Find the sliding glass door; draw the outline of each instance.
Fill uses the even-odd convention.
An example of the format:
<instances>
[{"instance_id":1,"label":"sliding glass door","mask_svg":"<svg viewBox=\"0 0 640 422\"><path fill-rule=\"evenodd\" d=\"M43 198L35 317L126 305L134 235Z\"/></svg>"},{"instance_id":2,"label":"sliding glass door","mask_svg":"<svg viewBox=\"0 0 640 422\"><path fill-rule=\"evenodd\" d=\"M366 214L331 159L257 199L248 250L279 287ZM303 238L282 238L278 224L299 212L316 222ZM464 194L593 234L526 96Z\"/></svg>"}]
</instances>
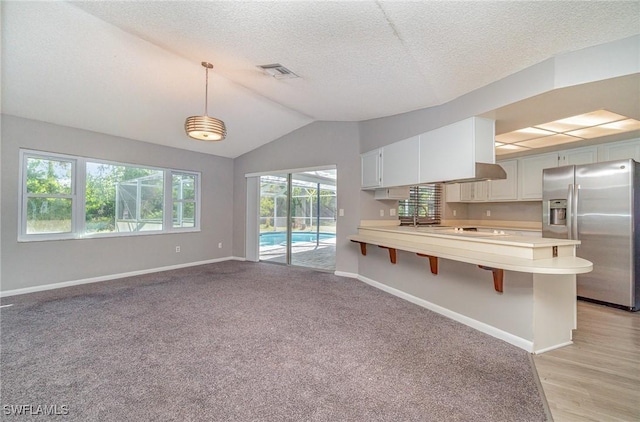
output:
<instances>
[{"instance_id":1,"label":"sliding glass door","mask_svg":"<svg viewBox=\"0 0 640 422\"><path fill-rule=\"evenodd\" d=\"M288 239L290 231L289 227L289 174L274 174L260 177L260 199L259 210L260 214L259 225L260 232L259 239L260 244L259 251L259 259L266 261L287 264L289 245Z\"/></svg>"},{"instance_id":2,"label":"sliding glass door","mask_svg":"<svg viewBox=\"0 0 640 422\"><path fill-rule=\"evenodd\" d=\"M333 271L335 267L336 210L336 169L280 174L260 176L260 194L259 219L260 241L259 260Z\"/></svg>"}]
</instances>

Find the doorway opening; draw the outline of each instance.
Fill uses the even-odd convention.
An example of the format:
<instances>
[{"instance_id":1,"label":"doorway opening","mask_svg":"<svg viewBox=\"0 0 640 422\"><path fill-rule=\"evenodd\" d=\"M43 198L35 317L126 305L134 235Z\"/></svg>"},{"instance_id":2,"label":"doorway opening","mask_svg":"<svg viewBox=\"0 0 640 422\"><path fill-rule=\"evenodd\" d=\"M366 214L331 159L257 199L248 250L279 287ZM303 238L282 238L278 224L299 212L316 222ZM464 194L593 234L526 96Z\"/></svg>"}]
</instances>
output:
<instances>
[{"instance_id":1,"label":"doorway opening","mask_svg":"<svg viewBox=\"0 0 640 422\"><path fill-rule=\"evenodd\" d=\"M260 176L259 187L260 191L259 204L259 260L331 271L335 270L336 222L337 214L336 179L337 173L336 169L304 171L293 173L277 173Z\"/></svg>"}]
</instances>

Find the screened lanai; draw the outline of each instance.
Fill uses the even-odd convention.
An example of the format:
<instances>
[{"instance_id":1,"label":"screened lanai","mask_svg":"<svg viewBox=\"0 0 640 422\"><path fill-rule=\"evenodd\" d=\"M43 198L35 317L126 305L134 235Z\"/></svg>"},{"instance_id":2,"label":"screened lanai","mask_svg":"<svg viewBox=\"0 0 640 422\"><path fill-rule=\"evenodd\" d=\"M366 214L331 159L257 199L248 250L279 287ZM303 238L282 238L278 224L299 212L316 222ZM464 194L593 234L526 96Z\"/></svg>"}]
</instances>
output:
<instances>
[{"instance_id":1,"label":"screened lanai","mask_svg":"<svg viewBox=\"0 0 640 422\"><path fill-rule=\"evenodd\" d=\"M259 220L260 234L260 260L331 270L335 269L335 242L337 211L336 206L336 169L265 175L260 177L260 216Z\"/></svg>"}]
</instances>

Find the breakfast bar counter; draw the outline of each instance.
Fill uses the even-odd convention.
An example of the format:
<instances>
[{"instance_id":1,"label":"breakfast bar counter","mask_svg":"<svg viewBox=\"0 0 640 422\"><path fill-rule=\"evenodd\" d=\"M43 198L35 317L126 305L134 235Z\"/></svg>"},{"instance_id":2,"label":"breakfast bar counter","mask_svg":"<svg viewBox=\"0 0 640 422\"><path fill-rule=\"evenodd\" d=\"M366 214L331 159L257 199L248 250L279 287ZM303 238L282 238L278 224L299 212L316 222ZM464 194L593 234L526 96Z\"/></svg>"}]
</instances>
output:
<instances>
[{"instance_id":1,"label":"breakfast bar counter","mask_svg":"<svg viewBox=\"0 0 640 422\"><path fill-rule=\"evenodd\" d=\"M575 256L575 249L581 242L573 240L541 238L511 235L499 230L474 231L463 228L419 226L397 226L397 223L380 221L373 224L362 223L357 233L348 237L352 242L359 244L362 280L410 300L417 291L418 300L413 301L535 353L540 353L571 343L572 330L576 328L576 274L590 272L593 267L591 262ZM480 289L479 282L486 289L483 279L492 279L494 291L492 298L482 291L490 310L488 320L483 322L483 314L465 315L466 307L457 308L457 303L473 303L475 308L481 309L484 305L468 301L465 295L480 296L474 291ZM492 324L494 314L501 314L497 306L510 311L503 316L519 321L518 326L503 332L510 324ZM428 259L430 273L416 274L415 259ZM406 283L391 274L396 274L407 280L423 278L424 283L402 288ZM522 283L530 283L530 297L523 299ZM451 280L447 285L431 286L426 283ZM509 278L514 281L514 292L509 292ZM383 269L382 265L388 266L382 271L374 271L373 267ZM530 313L531 315L514 315L514 312ZM434 288L433 294L420 294ZM456 264L466 268L452 270ZM450 297L458 297L458 301L451 303ZM407 268L401 269L403 261L407 262ZM387 273L392 276L387 280L383 279ZM472 263L475 273L468 267ZM387 252L381 256L379 250Z\"/></svg>"}]
</instances>

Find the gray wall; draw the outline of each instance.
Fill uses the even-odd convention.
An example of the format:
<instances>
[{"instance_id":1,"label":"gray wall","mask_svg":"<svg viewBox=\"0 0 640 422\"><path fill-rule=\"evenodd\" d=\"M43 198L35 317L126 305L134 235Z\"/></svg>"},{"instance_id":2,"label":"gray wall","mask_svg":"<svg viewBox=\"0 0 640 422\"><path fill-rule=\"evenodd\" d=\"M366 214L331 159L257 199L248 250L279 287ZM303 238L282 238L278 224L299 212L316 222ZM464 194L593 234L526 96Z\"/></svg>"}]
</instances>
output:
<instances>
[{"instance_id":1,"label":"gray wall","mask_svg":"<svg viewBox=\"0 0 640 422\"><path fill-rule=\"evenodd\" d=\"M471 117L476 116L553 89L554 73L554 59L550 59L465 95L442 105L418 110L393 116L361 122L361 152L365 152Z\"/></svg>"},{"instance_id":2,"label":"gray wall","mask_svg":"<svg viewBox=\"0 0 640 422\"><path fill-rule=\"evenodd\" d=\"M476 265L444 259L439 259L438 275L434 275L430 272L428 259L405 251L397 251L397 264L391 264L386 250L369 246L367 250L367 256L360 256L360 275L475 320L492 326L523 339L533 340L533 274L505 271L504 278L504 293L499 293L494 290L492 272L480 269Z\"/></svg>"},{"instance_id":3,"label":"gray wall","mask_svg":"<svg viewBox=\"0 0 640 422\"><path fill-rule=\"evenodd\" d=\"M233 160L225 158L155 145L107 135L3 115L1 155L2 165L1 241L2 291L150 269L231 256L232 246L233 202ZM18 228L19 148L23 148L75 155L134 164L199 171L202 175L201 231L196 233L149 235L92 239L31 242L17 242ZM174 252L177 245L182 247L180 253ZM223 249L217 247L219 242L223 242Z\"/></svg>"},{"instance_id":4,"label":"gray wall","mask_svg":"<svg viewBox=\"0 0 640 422\"><path fill-rule=\"evenodd\" d=\"M297 130L277 140L234 159L234 204L233 251L235 256L245 256L246 174L251 173L285 170L332 165L337 167L337 207L344 210L344 217L338 217L336 245L336 271L357 273L357 259L356 248L345 236L356 233L360 218L361 199L360 180L359 132L357 123L344 122L316 122Z\"/></svg>"}]
</instances>

